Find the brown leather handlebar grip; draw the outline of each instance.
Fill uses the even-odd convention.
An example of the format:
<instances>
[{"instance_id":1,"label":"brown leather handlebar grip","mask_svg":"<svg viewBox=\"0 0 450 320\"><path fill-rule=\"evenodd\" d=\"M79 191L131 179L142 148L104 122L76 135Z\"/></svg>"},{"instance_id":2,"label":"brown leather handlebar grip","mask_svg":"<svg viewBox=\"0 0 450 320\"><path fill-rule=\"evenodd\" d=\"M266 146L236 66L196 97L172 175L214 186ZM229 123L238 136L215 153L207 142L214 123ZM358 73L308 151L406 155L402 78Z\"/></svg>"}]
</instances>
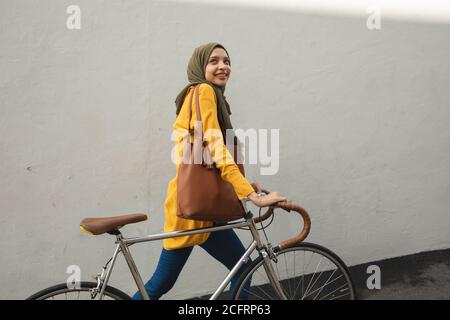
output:
<instances>
[{"instance_id":1,"label":"brown leather handlebar grip","mask_svg":"<svg viewBox=\"0 0 450 320\"><path fill-rule=\"evenodd\" d=\"M269 208L263 215L259 217L254 219L255 223L258 223L267 219L274 213L274 208L280 208L286 210L287 212L294 211L301 215L303 220L303 227L300 233L296 237L281 242L278 246L280 250L288 248L297 244L304 240L308 235L310 231L311 227L311 220L309 215L307 211L303 207L288 200L289 201L285 201L279 202L269 207ZM257 190L257 193L261 191L266 194L268 194L271 192L263 188L262 190Z\"/></svg>"},{"instance_id":2,"label":"brown leather handlebar grip","mask_svg":"<svg viewBox=\"0 0 450 320\"><path fill-rule=\"evenodd\" d=\"M281 208L289 212L294 211L298 213L302 216L303 220L303 228L299 234L295 237L281 242L278 246L279 246L280 250L288 248L297 244L305 239L308 235L310 231L311 225L311 221L308 212L301 206L290 201L282 201L284 202L279 202L272 206L277 208Z\"/></svg>"}]
</instances>

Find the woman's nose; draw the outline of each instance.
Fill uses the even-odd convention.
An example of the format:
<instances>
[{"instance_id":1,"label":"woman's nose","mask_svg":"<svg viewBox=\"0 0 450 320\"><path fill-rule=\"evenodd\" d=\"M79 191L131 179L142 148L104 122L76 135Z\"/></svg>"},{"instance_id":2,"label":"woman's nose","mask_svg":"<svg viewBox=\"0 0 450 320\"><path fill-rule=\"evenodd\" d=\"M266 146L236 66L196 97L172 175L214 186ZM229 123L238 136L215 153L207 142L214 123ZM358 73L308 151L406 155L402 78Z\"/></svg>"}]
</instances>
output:
<instances>
[{"instance_id":1,"label":"woman's nose","mask_svg":"<svg viewBox=\"0 0 450 320\"><path fill-rule=\"evenodd\" d=\"M225 63L221 62L219 64L219 69L224 69L228 67Z\"/></svg>"}]
</instances>

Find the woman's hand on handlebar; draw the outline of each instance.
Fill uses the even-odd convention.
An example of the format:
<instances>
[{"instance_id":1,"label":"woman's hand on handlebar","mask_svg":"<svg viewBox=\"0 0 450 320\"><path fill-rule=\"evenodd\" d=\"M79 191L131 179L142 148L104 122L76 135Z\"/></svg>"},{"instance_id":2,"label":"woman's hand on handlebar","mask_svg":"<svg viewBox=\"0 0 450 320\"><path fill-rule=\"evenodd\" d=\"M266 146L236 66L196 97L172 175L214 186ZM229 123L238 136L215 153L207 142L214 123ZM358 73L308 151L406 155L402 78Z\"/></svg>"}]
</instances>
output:
<instances>
[{"instance_id":1,"label":"woman's hand on handlebar","mask_svg":"<svg viewBox=\"0 0 450 320\"><path fill-rule=\"evenodd\" d=\"M278 202L287 200L287 198L282 196L277 192L270 192L269 194L265 195L261 195L259 196L256 192L252 192L248 197L256 206L261 207L265 207L270 206Z\"/></svg>"},{"instance_id":2,"label":"woman's hand on handlebar","mask_svg":"<svg viewBox=\"0 0 450 320\"><path fill-rule=\"evenodd\" d=\"M261 186L258 182L254 181L256 182L252 182L251 185L255 191L256 193L260 193L263 190Z\"/></svg>"}]
</instances>

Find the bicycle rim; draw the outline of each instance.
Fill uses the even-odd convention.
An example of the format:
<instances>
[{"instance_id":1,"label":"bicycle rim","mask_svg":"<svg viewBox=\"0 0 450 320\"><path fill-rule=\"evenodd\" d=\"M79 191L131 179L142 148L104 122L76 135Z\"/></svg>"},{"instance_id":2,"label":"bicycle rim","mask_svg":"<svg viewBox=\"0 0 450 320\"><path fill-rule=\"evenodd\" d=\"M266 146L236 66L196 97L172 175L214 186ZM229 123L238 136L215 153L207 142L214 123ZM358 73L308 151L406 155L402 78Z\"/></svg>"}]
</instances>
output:
<instances>
[{"instance_id":1,"label":"bicycle rim","mask_svg":"<svg viewBox=\"0 0 450 320\"><path fill-rule=\"evenodd\" d=\"M318 245L309 243L303 243L293 247L276 252L277 262L271 262L276 275L285 294L289 300L351 300L355 299L355 290L348 269L342 260L338 256L328 249ZM241 276L233 295L234 299L265 300L277 300L280 298L272 286L264 269L264 262L262 258L258 258L253 263L245 274Z\"/></svg>"},{"instance_id":2,"label":"bicycle rim","mask_svg":"<svg viewBox=\"0 0 450 320\"><path fill-rule=\"evenodd\" d=\"M73 288L68 288L66 284L59 284L52 287L47 288L31 296L26 300L92 300L90 290L96 287L98 284L91 282L80 282L79 287ZM121 291L111 286L107 286L104 293L103 300L125 300L132 299L128 295Z\"/></svg>"}]
</instances>

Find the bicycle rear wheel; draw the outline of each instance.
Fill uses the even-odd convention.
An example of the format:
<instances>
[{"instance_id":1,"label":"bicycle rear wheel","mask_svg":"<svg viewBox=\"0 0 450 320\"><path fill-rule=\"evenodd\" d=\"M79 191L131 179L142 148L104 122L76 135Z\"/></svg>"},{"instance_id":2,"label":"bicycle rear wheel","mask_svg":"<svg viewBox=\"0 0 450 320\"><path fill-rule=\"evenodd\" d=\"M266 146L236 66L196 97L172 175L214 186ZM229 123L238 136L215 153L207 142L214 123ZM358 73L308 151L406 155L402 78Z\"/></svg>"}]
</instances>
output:
<instances>
[{"instance_id":1,"label":"bicycle rear wheel","mask_svg":"<svg viewBox=\"0 0 450 320\"><path fill-rule=\"evenodd\" d=\"M274 270L280 282L281 287L289 300L352 300L356 299L355 291L350 274L346 265L337 255L327 248L311 243L300 243L299 245L289 248L281 250L276 253L277 258L277 262L271 261ZM257 300L278 300L279 296L271 284L264 268L264 261L262 257L258 257L241 277L238 282L232 296L234 300L242 299Z\"/></svg>"},{"instance_id":2,"label":"bicycle rear wheel","mask_svg":"<svg viewBox=\"0 0 450 320\"><path fill-rule=\"evenodd\" d=\"M34 294L25 300L92 300L91 294L91 290L97 287L97 283L91 282L81 282L79 288L68 288L66 283L59 284L42 290ZM128 300L132 298L120 290L119 290L111 286L107 286L104 293L103 300Z\"/></svg>"}]
</instances>

